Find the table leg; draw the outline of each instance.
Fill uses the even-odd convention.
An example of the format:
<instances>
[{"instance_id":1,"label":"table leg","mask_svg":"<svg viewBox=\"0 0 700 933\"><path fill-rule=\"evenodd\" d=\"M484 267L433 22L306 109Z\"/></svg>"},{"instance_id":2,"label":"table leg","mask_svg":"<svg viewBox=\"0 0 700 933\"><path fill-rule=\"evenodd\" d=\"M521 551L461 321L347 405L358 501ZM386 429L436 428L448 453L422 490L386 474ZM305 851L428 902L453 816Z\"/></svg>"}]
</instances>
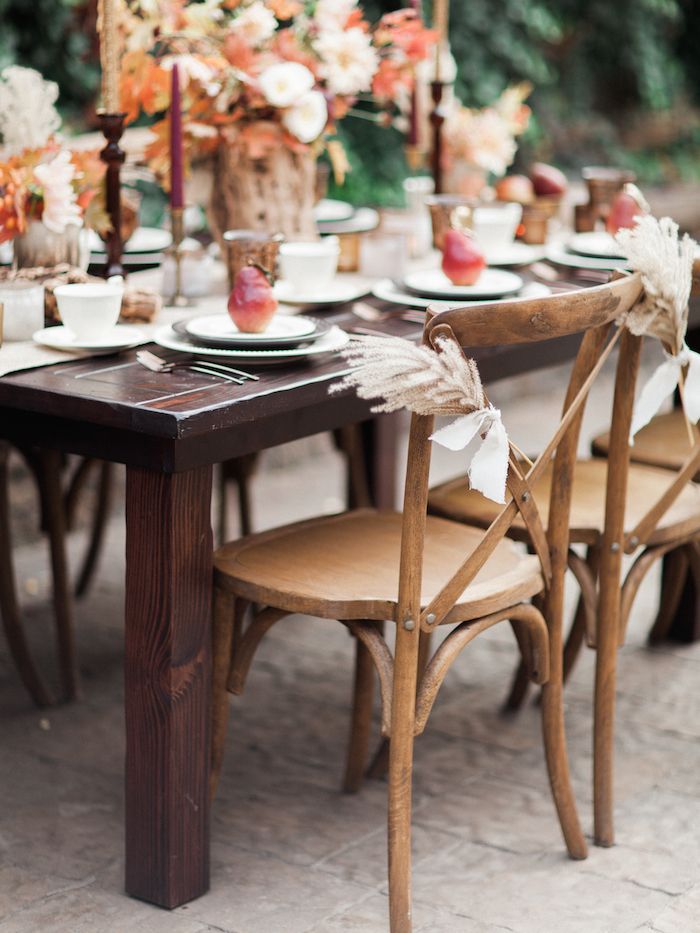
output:
<instances>
[{"instance_id":1,"label":"table leg","mask_svg":"<svg viewBox=\"0 0 700 933\"><path fill-rule=\"evenodd\" d=\"M386 509L396 509L397 502L396 472L400 422L398 414L388 414L363 423L363 436L369 488L374 507Z\"/></svg>"},{"instance_id":2,"label":"table leg","mask_svg":"<svg viewBox=\"0 0 700 933\"><path fill-rule=\"evenodd\" d=\"M208 797L210 685L210 628L212 573L212 537L210 517L212 470L209 466L176 475L131 468L127 469L126 618L125 698L126 728L126 893L171 909L205 893L209 884L209 808Z\"/></svg>"}]
</instances>

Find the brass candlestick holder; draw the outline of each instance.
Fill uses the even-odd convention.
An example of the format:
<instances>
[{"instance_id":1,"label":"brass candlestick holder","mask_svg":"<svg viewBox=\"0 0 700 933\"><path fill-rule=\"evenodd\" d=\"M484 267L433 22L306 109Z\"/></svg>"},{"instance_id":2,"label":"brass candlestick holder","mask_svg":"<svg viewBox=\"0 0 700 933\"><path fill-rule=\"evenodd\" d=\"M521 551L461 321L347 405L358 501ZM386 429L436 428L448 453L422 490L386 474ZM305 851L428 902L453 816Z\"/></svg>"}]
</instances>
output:
<instances>
[{"instance_id":1,"label":"brass candlestick holder","mask_svg":"<svg viewBox=\"0 0 700 933\"><path fill-rule=\"evenodd\" d=\"M419 145L415 144L405 144L405 153L406 161L410 169L414 172L416 172L423 167L425 160L425 153Z\"/></svg>"},{"instance_id":2,"label":"brass candlestick holder","mask_svg":"<svg viewBox=\"0 0 700 933\"><path fill-rule=\"evenodd\" d=\"M100 157L106 165L105 188L105 206L111 222L111 230L106 236L107 260L104 277L124 276L124 268L122 260L123 249L121 225L121 184L120 177L121 167L125 160L125 153L121 148L119 143L123 133L125 114L101 112L98 115L101 129L107 143L100 153Z\"/></svg>"},{"instance_id":3,"label":"brass candlestick holder","mask_svg":"<svg viewBox=\"0 0 700 933\"><path fill-rule=\"evenodd\" d=\"M179 307L188 307L191 303L183 293L182 286L182 262L183 258L182 245L184 238L184 207L172 207L171 212L171 221L172 245L170 249L174 262L174 288L173 293L168 302L170 306Z\"/></svg>"}]
</instances>

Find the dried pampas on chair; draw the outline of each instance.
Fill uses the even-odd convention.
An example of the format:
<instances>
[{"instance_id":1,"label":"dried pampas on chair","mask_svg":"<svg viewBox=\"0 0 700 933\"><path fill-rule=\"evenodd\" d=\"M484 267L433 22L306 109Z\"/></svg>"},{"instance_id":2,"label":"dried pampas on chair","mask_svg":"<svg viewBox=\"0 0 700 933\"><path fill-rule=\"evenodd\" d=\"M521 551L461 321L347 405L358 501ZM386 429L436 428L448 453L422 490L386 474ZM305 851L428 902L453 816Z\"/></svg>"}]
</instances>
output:
<instances>
[{"instance_id":1,"label":"dried pampas on chair","mask_svg":"<svg viewBox=\"0 0 700 933\"><path fill-rule=\"evenodd\" d=\"M452 339L442 335L435 339L436 348L415 345L401 337L355 337L342 354L355 368L329 390L332 394L353 387L361 398L382 400L372 408L372 412L393 412L404 408L418 415L460 415L456 420L433 433L430 439L452 450L467 450L468 474L471 487L497 502L504 502L509 454L509 441L498 410L491 406L486 399L476 363L465 356L460 346Z\"/></svg>"},{"instance_id":2,"label":"dried pampas on chair","mask_svg":"<svg viewBox=\"0 0 700 933\"><path fill-rule=\"evenodd\" d=\"M680 238L678 225L668 217L658 220L650 215L639 216L635 228L618 231L616 240L633 270L641 274L644 291L642 298L625 317L624 324L633 334L654 336L662 343L666 358L644 386L635 406L630 433L630 439L653 418L666 398L678 387L689 426L691 445L695 442L690 424L700 420L700 355L688 348L685 342L688 319L688 306L692 284L693 265L698 245L687 234Z\"/></svg>"}]
</instances>

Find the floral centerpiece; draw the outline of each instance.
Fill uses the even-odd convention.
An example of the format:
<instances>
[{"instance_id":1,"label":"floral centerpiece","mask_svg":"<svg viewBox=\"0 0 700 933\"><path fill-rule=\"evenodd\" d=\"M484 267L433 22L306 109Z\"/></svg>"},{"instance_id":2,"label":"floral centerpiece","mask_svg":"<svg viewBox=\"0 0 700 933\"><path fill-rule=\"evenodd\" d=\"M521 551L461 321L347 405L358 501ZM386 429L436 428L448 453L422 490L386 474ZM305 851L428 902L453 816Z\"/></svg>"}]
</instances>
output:
<instances>
[{"instance_id":1,"label":"floral centerpiece","mask_svg":"<svg viewBox=\"0 0 700 933\"><path fill-rule=\"evenodd\" d=\"M51 266L64 262L81 265L80 231L86 225L101 229L108 223L99 194L104 167L97 152L73 152L64 147L55 134L61 124L54 105L59 90L53 82L47 82L34 70L12 65L0 72L0 242L14 241L15 263L18 267Z\"/></svg>"},{"instance_id":2,"label":"floral centerpiece","mask_svg":"<svg viewBox=\"0 0 700 933\"><path fill-rule=\"evenodd\" d=\"M415 63L428 56L433 37L413 9L388 13L372 28L354 0L175 0L167 5L151 0L125 0L122 20L126 48L122 62L121 103L131 121L141 112L161 117L152 128L156 139L146 152L153 170L168 184L168 109L170 98L170 71L176 61L181 76L186 160L212 157L214 186L209 217L216 233L233 226L282 231L286 235L315 233L313 218L316 156L326 147L338 176L347 169L341 147L333 137L337 123L371 98L387 123L409 106Z\"/></svg>"},{"instance_id":3,"label":"floral centerpiece","mask_svg":"<svg viewBox=\"0 0 700 933\"><path fill-rule=\"evenodd\" d=\"M444 125L444 166L449 190L468 196L478 196L490 177L498 178L504 175L514 159L517 149L517 138L527 129L531 113L530 109L524 102L531 91L531 85L525 82L505 89L495 103L482 109L467 108L456 102L449 110Z\"/></svg>"}]
</instances>

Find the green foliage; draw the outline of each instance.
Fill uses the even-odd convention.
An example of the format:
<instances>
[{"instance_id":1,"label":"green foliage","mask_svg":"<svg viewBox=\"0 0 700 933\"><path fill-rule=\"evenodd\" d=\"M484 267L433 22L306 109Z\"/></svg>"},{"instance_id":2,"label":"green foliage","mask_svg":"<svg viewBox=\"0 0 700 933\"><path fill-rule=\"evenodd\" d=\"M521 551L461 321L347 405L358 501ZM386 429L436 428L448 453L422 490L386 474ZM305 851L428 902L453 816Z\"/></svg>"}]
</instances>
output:
<instances>
[{"instance_id":1,"label":"green foliage","mask_svg":"<svg viewBox=\"0 0 700 933\"><path fill-rule=\"evenodd\" d=\"M69 117L77 117L84 108L94 102L98 89L99 70L94 22L86 14L89 4L76 0L0 0L0 69L10 64L19 64L37 69L46 78L56 81L61 89L60 108Z\"/></svg>"}]
</instances>

